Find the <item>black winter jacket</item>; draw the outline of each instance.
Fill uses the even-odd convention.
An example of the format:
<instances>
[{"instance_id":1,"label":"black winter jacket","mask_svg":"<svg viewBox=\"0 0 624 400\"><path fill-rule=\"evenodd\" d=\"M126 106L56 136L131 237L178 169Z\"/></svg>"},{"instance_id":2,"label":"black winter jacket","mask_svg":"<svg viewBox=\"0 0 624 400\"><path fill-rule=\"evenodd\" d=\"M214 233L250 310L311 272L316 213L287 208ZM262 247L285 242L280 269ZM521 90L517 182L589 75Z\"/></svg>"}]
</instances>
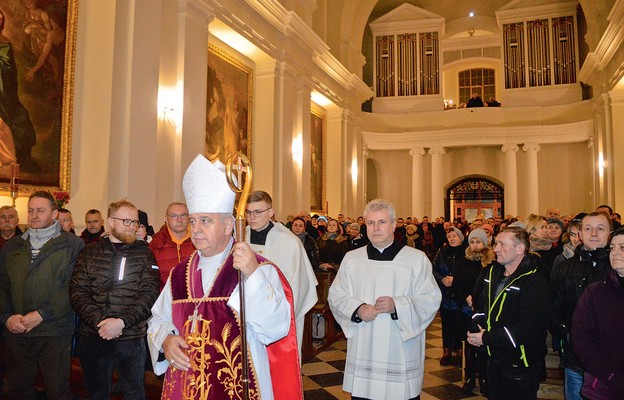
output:
<instances>
[{"instance_id":1,"label":"black winter jacket","mask_svg":"<svg viewBox=\"0 0 624 400\"><path fill-rule=\"evenodd\" d=\"M91 337L99 337L97 324L107 318L121 318L125 325L119 340L137 339L146 335L146 322L151 315L151 308L159 295L160 281L156 261L146 242L138 240L130 245L124 245L118 252L108 237L103 237L96 242L88 245L79 256L70 282L70 298L72 306L81 319L80 334Z\"/></svg>"},{"instance_id":2,"label":"black winter jacket","mask_svg":"<svg viewBox=\"0 0 624 400\"><path fill-rule=\"evenodd\" d=\"M575 250L574 256L561 262L552 272L550 282L553 300L553 319L550 331L561 343L562 348L561 357L561 363L564 368L570 368L582 374L583 370L573 351L569 339L572 317L577 304L584 290L589 284L606 279L611 270L607 247L591 251L584 249L581 244Z\"/></svg>"},{"instance_id":3,"label":"black winter jacket","mask_svg":"<svg viewBox=\"0 0 624 400\"><path fill-rule=\"evenodd\" d=\"M544 360L547 351L545 342L551 314L551 300L548 285L544 276L538 272L538 262L535 255L527 254L514 273L510 275L503 289L498 296L495 295L499 282L503 279L504 267L496 262L485 270L481 276L484 280L479 307L476 311L485 314L487 321L482 339L491 357L508 365L528 366Z\"/></svg>"}]
</instances>

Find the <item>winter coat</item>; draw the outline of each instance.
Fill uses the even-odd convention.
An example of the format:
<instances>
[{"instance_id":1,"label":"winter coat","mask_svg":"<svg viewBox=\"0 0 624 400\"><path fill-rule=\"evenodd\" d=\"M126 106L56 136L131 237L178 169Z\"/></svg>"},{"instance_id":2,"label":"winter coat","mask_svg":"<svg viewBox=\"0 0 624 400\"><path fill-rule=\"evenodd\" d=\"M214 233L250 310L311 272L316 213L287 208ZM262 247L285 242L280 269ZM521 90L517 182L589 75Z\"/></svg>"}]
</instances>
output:
<instances>
[{"instance_id":1,"label":"winter coat","mask_svg":"<svg viewBox=\"0 0 624 400\"><path fill-rule=\"evenodd\" d=\"M148 244L157 261L159 269L161 284L161 289L168 279L171 269L190 256L196 250L190 238L187 239L179 245L172 240L168 227L165 223L162 228L154 235L152 241Z\"/></svg>"},{"instance_id":2,"label":"winter coat","mask_svg":"<svg viewBox=\"0 0 624 400\"><path fill-rule=\"evenodd\" d=\"M624 349L621 330L624 323L624 288L621 279L613 269L605 280L591 284L586 288L578 302L573 316L571 338L574 351L585 371L585 376L582 393L585 398L592 399L624 399Z\"/></svg>"},{"instance_id":3,"label":"winter coat","mask_svg":"<svg viewBox=\"0 0 624 400\"><path fill-rule=\"evenodd\" d=\"M442 295L441 309L454 311L458 305L453 287L446 287L441 280L447 276L454 276L457 266L464 257L465 255L465 247L461 245L454 247L448 246L440 249L436 255L432 263L433 270L433 274L440 288Z\"/></svg>"},{"instance_id":4,"label":"winter coat","mask_svg":"<svg viewBox=\"0 0 624 400\"><path fill-rule=\"evenodd\" d=\"M38 311L44 321L28 333L19 334L20 337L31 337L71 335L74 330L75 316L70 304L68 289L72 272L77 258L84 245L83 241L75 235L62 231L59 236L51 239L42 247L36 258L32 261L30 241L18 236L7 242L0 253L0 322L6 327L6 321L11 315L18 314L24 315L32 311ZM8 332L5 327L5 335L15 335Z\"/></svg>"},{"instance_id":5,"label":"winter coat","mask_svg":"<svg viewBox=\"0 0 624 400\"><path fill-rule=\"evenodd\" d=\"M119 340L135 339L145 337L147 321L151 315L151 309L159 294L160 281L156 261L146 242L138 240L117 250L107 236L87 246L78 258L71 280L69 292L72 306L81 320L80 335L99 338L97 323L108 318L121 318L125 326Z\"/></svg>"},{"instance_id":6,"label":"winter coat","mask_svg":"<svg viewBox=\"0 0 624 400\"><path fill-rule=\"evenodd\" d=\"M497 287L504 276L505 268L496 262L486 269L483 275L483 287L479 308L475 311L485 314L486 324L482 339L491 358L508 365L523 365L527 367L543 361L547 351L545 342L551 315L551 299L547 282L543 275L538 272L537 256L528 253L514 272L508 278L502 291L496 296Z\"/></svg>"},{"instance_id":7,"label":"winter coat","mask_svg":"<svg viewBox=\"0 0 624 400\"><path fill-rule=\"evenodd\" d=\"M553 303L553 318L550 331L561 343L561 363L564 368L570 368L580 373L584 372L574 353L569 341L569 335L571 331L572 317L578 301L586 287L592 283L604 280L611 271L608 256L608 251L606 247L590 251L579 245L575 251L575 256L562 262L552 272L550 281Z\"/></svg>"}]
</instances>

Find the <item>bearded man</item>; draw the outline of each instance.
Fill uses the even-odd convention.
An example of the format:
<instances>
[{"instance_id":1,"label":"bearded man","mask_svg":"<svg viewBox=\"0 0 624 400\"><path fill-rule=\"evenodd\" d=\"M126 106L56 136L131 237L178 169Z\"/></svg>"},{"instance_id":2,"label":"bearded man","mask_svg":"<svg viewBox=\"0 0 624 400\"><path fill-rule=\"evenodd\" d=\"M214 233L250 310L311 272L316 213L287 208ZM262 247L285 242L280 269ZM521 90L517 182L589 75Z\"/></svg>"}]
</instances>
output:
<instances>
[{"instance_id":1,"label":"bearded man","mask_svg":"<svg viewBox=\"0 0 624 400\"><path fill-rule=\"evenodd\" d=\"M91 398L110 398L113 365L116 369L124 398L145 399L144 384L144 368L147 357L145 342L147 320L151 315L150 310L159 294L160 280L155 258L145 241L136 240L136 231L140 223L138 209L130 202L124 200L109 204L107 221L110 227L110 234L87 246L77 260L70 284L70 301L81 321L77 346L77 352L82 366L85 384Z\"/></svg>"}]
</instances>

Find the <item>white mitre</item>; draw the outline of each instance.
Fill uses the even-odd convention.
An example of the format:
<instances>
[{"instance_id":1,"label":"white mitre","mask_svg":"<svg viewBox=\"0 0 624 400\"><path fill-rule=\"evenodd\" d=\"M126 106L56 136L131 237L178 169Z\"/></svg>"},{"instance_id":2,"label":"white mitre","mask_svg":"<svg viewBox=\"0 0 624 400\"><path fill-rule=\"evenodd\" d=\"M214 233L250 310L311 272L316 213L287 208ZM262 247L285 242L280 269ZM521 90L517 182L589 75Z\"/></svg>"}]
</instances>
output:
<instances>
[{"instance_id":1,"label":"white mitre","mask_svg":"<svg viewBox=\"0 0 624 400\"><path fill-rule=\"evenodd\" d=\"M234 206L236 194L229 186L226 177L224 164L218 160L214 163L211 162L202 155L200 153L188 167L183 179L183 189L189 214L202 213L232 213Z\"/></svg>"}]
</instances>

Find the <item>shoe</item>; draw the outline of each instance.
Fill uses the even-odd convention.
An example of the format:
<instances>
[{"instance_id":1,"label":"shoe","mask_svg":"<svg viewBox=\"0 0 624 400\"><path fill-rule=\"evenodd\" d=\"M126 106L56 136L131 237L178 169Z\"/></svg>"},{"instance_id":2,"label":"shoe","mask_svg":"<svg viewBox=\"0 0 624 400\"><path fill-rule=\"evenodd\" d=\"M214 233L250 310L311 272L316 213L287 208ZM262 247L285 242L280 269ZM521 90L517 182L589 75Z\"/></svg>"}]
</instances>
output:
<instances>
[{"instance_id":1,"label":"shoe","mask_svg":"<svg viewBox=\"0 0 624 400\"><path fill-rule=\"evenodd\" d=\"M463 393L468 394L472 394L472 392L476 385L475 378L468 378L463 385L462 389Z\"/></svg>"},{"instance_id":2,"label":"shoe","mask_svg":"<svg viewBox=\"0 0 624 400\"><path fill-rule=\"evenodd\" d=\"M443 366L448 366L452 364L452 353L450 349L448 348L444 348L443 352L443 356L440 360L440 365Z\"/></svg>"},{"instance_id":3,"label":"shoe","mask_svg":"<svg viewBox=\"0 0 624 400\"><path fill-rule=\"evenodd\" d=\"M488 389L487 380L484 378L479 378L480 393L485 397L489 397L488 393Z\"/></svg>"},{"instance_id":4,"label":"shoe","mask_svg":"<svg viewBox=\"0 0 624 400\"><path fill-rule=\"evenodd\" d=\"M453 357L452 364L457 367L462 367L463 361L463 353L462 349L458 349L455 357Z\"/></svg>"}]
</instances>

